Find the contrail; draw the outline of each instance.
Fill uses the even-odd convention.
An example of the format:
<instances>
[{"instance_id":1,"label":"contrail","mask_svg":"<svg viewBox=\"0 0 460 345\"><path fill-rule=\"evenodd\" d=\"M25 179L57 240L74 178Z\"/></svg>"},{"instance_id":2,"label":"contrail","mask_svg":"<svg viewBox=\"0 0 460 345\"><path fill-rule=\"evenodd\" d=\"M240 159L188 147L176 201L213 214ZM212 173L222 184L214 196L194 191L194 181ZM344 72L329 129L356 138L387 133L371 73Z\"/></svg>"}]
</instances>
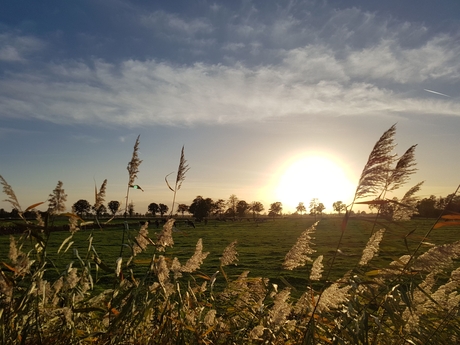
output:
<instances>
[{"instance_id":1,"label":"contrail","mask_svg":"<svg viewBox=\"0 0 460 345\"><path fill-rule=\"evenodd\" d=\"M427 89L425 89L423 90L434 94L435 94L443 96L448 97L450 98L451 97L447 95L442 93Z\"/></svg>"}]
</instances>

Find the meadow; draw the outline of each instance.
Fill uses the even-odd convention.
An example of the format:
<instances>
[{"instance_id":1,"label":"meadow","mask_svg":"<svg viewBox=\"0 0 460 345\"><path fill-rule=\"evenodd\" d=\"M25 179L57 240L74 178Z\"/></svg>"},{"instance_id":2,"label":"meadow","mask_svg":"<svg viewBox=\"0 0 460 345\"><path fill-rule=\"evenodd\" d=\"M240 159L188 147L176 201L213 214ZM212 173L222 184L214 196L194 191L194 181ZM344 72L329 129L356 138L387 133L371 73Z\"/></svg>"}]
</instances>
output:
<instances>
[{"instance_id":1,"label":"meadow","mask_svg":"<svg viewBox=\"0 0 460 345\"><path fill-rule=\"evenodd\" d=\"M200 275L209 277L220 269L220 258L225 248L233 241L237 241L238 261L226 268L226 273L232 280L247 269L250 277L262 277L270 279L270 283L292 288L294 296L310 284L309 277L310 265L302 269L294 270L284 270L282 265L286 254L295 243L300 234L316 222L313 216L289 216L277 218L265 218L264 222L255 223L251 218L225 222L212 219L206 224L197 222L194 228L186 225L184 219L177 218L176 230L173 234L174 246L167 249L167 254L184 262L193 255L197 241L201 238L203 242L203 251L210 253L200 267ZM123 219L115 219L113 226L95 230L83 229L75 233L71 250L58 254L57 250L68 235L66 231L53 232L49 239L49 244L48 260L53 261L53 268L44 275L48 278L57 278L69 263L76 261L75 252L86 253L88 245L88 235L92 235L92 243L97 253L113 271L119 254L123 233ZM387 265L401 256L413 252L435 221L434 219L415 219L410 221L398 222L383 221L380 226L387 228L386 235L380 244L379 253L374 259L371 266L380 267ZM350 219L345 236L342 240L341 253L336 259L331 281L338 279L351 269L355 268L374 227L374 215L365 215ZM335 215L325 215L319 219L314 237L312 249L316 251L313 257L323 255L326 263L332 258L339 240L342 217ZM429 233L429 238L423 239L427 244L422 247L421 252L428 250L431 244L440 244L460 240L460 225ZM137 277L142 276L148 267L156 249L152 246L141 253L133 260L131 268ZM95 293L111 287L114 274L100 270L96 276ZM128 220L132 235L136 234L140 228L139 219ZM10 241L9 236L0 236L0 248L9 248ZM150 235L153 239L161 230L151 224L148 229ZM6 262L8 258L8 250L1 250L0 260ZM24 243L24 251L32 250L30 241ZM222 286L224 279L218 276L216 286ZM58 222L64 225L65 219Z\"/></svg>"},{"instance_id":2,"label":"meadow","mask_svg":"<svg viewBox=\"0 0 460 345\"><path fill-rule=\"evenodd\" d=\"M437 219L416 219L417 194L422 183L409 188L401 199L387 198L387 192L401 188L415 171L414 145L401 156L393 155L395 126L391 126L375 144L358 182L353 202L347 206L343 216L324 215L317 218L306 216L271 217L257 223L245 220L220 222L211 218L206 223L196 223L196 227L187 227L181 219L170 218L160 228L116 218L108 227L92 227L75 213L65 213L65 194L60 181L50 197L45 219L38 211L35 220L22 219L20 235L0 236L2 268L0 272L0 343L5 344L342 344L460 344L460 215L447 210L458 189L447 199L444 211ZM138 156L139 137L128 167L127 201L130 188L139 188L135 183L141 161ZM173 202L188 169L182 149L176 182L168 186L174 193ZM12 188L0 174L3 190L13 207L23 212ZM372 215L355 217L352 211L355 204L370 204L377 212ZM63 217L67 219L69 231L52 231L50 224ZM94 210L104 202L106 180L100 189L96 189ZM25 211L34 210L37 205L28 206Z\"/></svg>"}]
</instances>

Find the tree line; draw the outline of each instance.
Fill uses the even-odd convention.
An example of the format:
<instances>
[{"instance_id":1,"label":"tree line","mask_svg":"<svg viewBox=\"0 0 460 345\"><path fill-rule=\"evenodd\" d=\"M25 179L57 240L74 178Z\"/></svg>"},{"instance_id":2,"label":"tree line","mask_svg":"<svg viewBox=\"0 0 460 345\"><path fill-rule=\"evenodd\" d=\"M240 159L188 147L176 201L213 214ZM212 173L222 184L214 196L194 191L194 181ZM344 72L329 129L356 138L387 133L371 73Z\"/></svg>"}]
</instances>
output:
<instances>
[{"instance_id":1,"label":"tree line","mask_svg":"<svg viewBox=\"0 0 460 345\"><path fill-rule=\"evenodd\" d=\"M240 200L236 195L232 194L227 200L219 199L215 201L211 198L206 198L202 196L197 196L190 205L182 203L178 204L175 212L183 216L187 213L193 216L193 218L200 221L209 217L224 218L228 218L232 219L250 216L254 218L258 217L265 209L264 205L258 201L254 201L249 203L244 200ZM113 216L119 212L120 204L117 200L108 202L108 210L103 204L96 210L85 200L79 200L73 206L73 211L81 216L92 212L98 215L102 215L110 211ZM169 208L166 204L152 202L148 205L147 212L153 216L160 215L161 218L169 213ZM315 198L310 203L310 215L322 214L325 208L324 204L320 202ZM268 216L275 217L282 215L283 206L281 202L273 202L268 209ZM345 209L345 204L338 200L334 207L339 213ZM296 208L297 213L302 214L306 212L306 207L302 201ZM127 208L127 215L132 216L136 214L134 211L134 205L131 201Z\"/></svg>"},{"instance_id":2,"label":"tree line","mask_svg":"<svg viewBox=\"0 0 460 345\"><path fill-rule=\"evenodd\" d=\"M265 208L261 202L257 201L249 203L244 200L240 200L236 195L232 194L227 200L219 199L215 201L210 198L205 198L201 196L197 196L190 205L184 204L177 204L176 213L184 216L186 212L198 220L202 220L209 217L226 218L241 218L249 216L255 218L261 215ZM72 212L82 217L90 215L103 216L114 216L118 214L132 217L140 214L135 212L135 204L131 201L127 206L124 213L121 207L121 203L115 200L109 201L106 207L104 204L92 205L85 199L80 199L72 205ZM166 204L153 202L148 205L146 212L154 217L158 215L161 217L168 215L169 208ZM318 198L313 198L309 205L309 214L314 216L322 214L325 209L324 203L319 202ZM269 205L267 216L274 217L282 215L283 206L281 202L275 202ZM0 209L0 218L18 218L19 215L18 210L14 209L10 212ZM333 210L339 213L346 210L346 206L342 201L338 201L333 204ZM296 213L301 215L306 214L307 208L303 202L300 202L296 208ZM34 212L30 211L23 214L27 218L35 218ZM139 213L143 215L146 213Z\"/></svg>"},{"instance_id":3,"label":"tree line","mask_svg":"<svg viewBox=\"0 0 460 345\"><path fill-rule=\"evenodd\" d=\"M178 204L175 211L183 216L187 213L191 215L198 220L202 220L209 217L226 218L240 218L251 216L254 218L258 217L265 209L264 205L260 202L256 201L248 203L244 200L240 200L236 195L232 194L227 200L219 199L215 201L210 198L205 198L201 196L197 196L190 205L184 204ZM427 218L437 218L445 208L448 212L460 213L460 196L450 195L437 197L433 195L417 201L416 206L417 212L415 216ZM97 216L110 215L114 216L121 211L121 202L113 200L107 203L107 206L100 204L97 208L86 200L81 199L73 204L72 211L82 217L92 214ZM163 217L168 214L169 210L168 206L162 203L150 203L147 208L147 212L153 216L158 216ZM309 202L309 214L314 216L323 214L325 205L315 198ZM273 217L282 215L283 206L281 202L273 202L268 209L268 216ZM397 204L388 203L380 207L380 213L388 218L393 218L395 210ZM0 218L19 218L19 211L13 208L10 213L1 208L0 211ZM332 206L334 211L340 214L346 210L346 204L341 201L335 201ZM299 202L295 212L301 215L306 214L307 208L303 202ZM127 207L127 216L132 216L136 215L133 202L130 202ZM23 217L30 218L35 218L35 213L31 211L25 211ZM369 205L371 210L376 207Z\"/></svg>"}]
</instances>

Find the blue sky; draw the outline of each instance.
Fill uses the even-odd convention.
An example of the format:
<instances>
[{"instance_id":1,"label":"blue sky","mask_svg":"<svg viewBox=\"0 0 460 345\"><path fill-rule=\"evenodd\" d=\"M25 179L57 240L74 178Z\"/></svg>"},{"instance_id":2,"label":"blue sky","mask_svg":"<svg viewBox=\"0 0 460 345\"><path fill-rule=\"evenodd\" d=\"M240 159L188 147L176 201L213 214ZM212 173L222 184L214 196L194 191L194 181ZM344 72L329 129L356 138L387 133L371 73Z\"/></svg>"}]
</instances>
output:
<instances>
[{"instance_id":1,"label":"blue sky","mask_svg":"<svg viewBox=\"0 0 460 345\"><path fill-rule=\"evenodd\" d=\"M460 129L460 1L455 1L260 1L147 1L97 0L72 2L7 1L0 14L0 173L14 189L23 207L45 199L60 179L68 195L67 208L80 198L93 202L94 185L108 179L107 200L123 200L128 178L126 169L136 137L140 134L140 157L143 161L137 182L146 192L130 193L137 212L145 212L150 202L171 204L172 196L164 182L165 175L176 170L183 144L190 168L177 200L189 205L196 196L227 199L231 193L248 202L261 201L267 210L271 202L283 201L287 212L293 209L275 191L284 172L296 159L311 155L326 157L337 164L352 183L356 183L374 143L385 130L397 122L397 153L402 154L411 144L418 144L416 155L419 169L411 184L425 180L420 196L445 195L454 191L458 184ZM327 183L310 171L324 168L307 166L302 176L318 185ZM308 204L312 197L327 197L305 193L292 199ZM336 199L347 201L351 196L338 188ZM0 202L0 207L9 209L8 203Z\"/></svg>"}]
</instances>

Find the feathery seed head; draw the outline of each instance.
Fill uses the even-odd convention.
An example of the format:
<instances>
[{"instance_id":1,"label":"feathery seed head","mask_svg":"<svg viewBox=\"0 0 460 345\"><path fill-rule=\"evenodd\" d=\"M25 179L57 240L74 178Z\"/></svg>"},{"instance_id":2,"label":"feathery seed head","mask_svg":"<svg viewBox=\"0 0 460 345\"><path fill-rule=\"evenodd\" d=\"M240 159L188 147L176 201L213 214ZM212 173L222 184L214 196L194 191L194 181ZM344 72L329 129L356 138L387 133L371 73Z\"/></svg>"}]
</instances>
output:
<instances>
[{"instance_id":1,"label":"feathery seed head","mask_svg":"<svg viewBox=\"0 0 460 345\"><path fill-rule=\"evenodd\" d=\"M455 241L457 242L437 246L430 249L426 252L415 259L412 263L412 268L418 270L425 271L429 271L438 270L448 266L452 264L453 260L460 257L460 241Z\"/></svg>"},{"instance_id":2,"label":"feathery seed head","mask_svg":"<svg viewBox=\"0 0 460 345\"><path fill-rule=\"evenodd\" d=\"M327 311L333 309L337 309L341 305L347 301L349 296L349 291L352 287L349 285L345 285L344 287L340 287L338 283L334 283L327 287L322 294L317 307L318 312ZM316 301L320 298L316 295L315 299Z\"/></svg>"},{"instance_id":3,"label":"feathery seed head","mask_svg":"<svg viewBox=\"0 0 460 345\"><path fill-rule=\"evenodd\" d=\"M312 269L310 275L310 280L314 280L317 281L321 279L323 270L323 266L322 262L323 258L323 255L319 255L315 261L313 262Z\"/></svg>"},{"instance_id":4,"label":"feathery seed head","mask_svg":"<svg viewBox=\"0 0 460 345\"><path fill-rule=\"evenodd\" d=\"M145 222L141 227L138 234L137 235L134 240L133 248L133 252L134 256L135 256L143 251L147 248L148 244L153 242L148 238L148 222Z\"/></svg>"},{"instance_id":5,"label":"feathery seed head","mask_svg":"<svg viewBox=\"0 0 460 345\"><path fill-rule=\"evenodd\" d=\"M402 221L410 220L413 215L417 212L417 208L416 208L419 198L414 195L420 190L422 185L425 181L422 181L409 189L404 195L402 199L395 205L395 209L393 213L393 220Z\"/></svg>"},{"instance_id":6,"label":"feathery seed head","mask_svg":"<svg viewBox=\"0 0 460 345\"><path fill-rule=\"evenodd\" d=\"M94 207L96 211L101 207L105 200L106 187L107 183L107 179L105 179L102 184L98 193L96 186L95 200L95 204Z\"/></svg>"},{"instance_id":7,"label":"feathery seed head","mask_svg":"<svg viewBox=\"0 0 460 345\"><path fill-rule=\"evenodd\" d=\"M209 254L209 252L202 253L203 246L202 243L202 239L200 238L197 243L196 246L195 252L192 256L181 269L182 272L188 272L190 273L196 271L200 267L203 262L203 261Z\"/></svg>"},{"instance_id":8,"label":"feathery seed head","mask_svg":"<svg viewBox=\"0 0 460 345\"><path fill-rule=\"evenodd\" d=\"M122 257L118 257L120 258L117 258L116 262L116 266L115 273L117 277L120 276L121 273L122 263L123 260Z\"/></svg>"},{"instance_id":9,"label":"feathery seed head","mask_svg":"<svg viewBox=\"0 0 460 345\"><path fill-rule=\"evenodd\" d=\"M210 309L207 313L203 321L206 326L208 327L212 327L216 322L216 313L217 313L215 309Z\"/></svg>"},{"instance_id":10,"label":"feathery seed head","mask_svg":"<svg viewBox=\"0 0 460 345\"><path fill-rule=\"evenodd\" d=\"M361 174L355 194L355 199L362 198L371 195L375 195L383 185L384 185L391 166L395 158L391 153L395 146L394 141L394 137L396 130L396 126L394 125L384 133L375 145Z\"/></svg>"},{"instance_id":11,"label":"feathery seed head","mask_svg":"<svg viewBox=\"0 0 460 345\"><path fill-rule=\"evenodd\" d=\"M399 158L394 169L391 172L388 183L388 190L393 190L397 189L408 180L408 178L418 169L414 168L416 166L415 157L415 149L417 145L413 145Z\"/></svg>"},{"instance_id":12,"label":"feathery seed head","mask_svg":"<svg viewBox=\"0 0 460 345\"><path fill-rule=\"evenodd\" d=\"M140 135L139 135L136 140L134 147L131 161L128 164L127 168L129 175L129 181L128 186L132 186L133 185L139 171L139 167L142 162L143 161L139 159L138 155L139 145L139 141Z\"/></svg>"},{"instance_id":13,"label":"feathery seed head","mask_svg":"<svg viewBox=\"0 0 460 345\"><path fill-rule=\"evenodd\" d=\"M225 248L222 257L220 257L220 261L222 266L226 266L231 264L236 261L238 261L238 257L237 259L238 254L235 247L237 243L236 239L229 245Z\"/></svg>"},{"instance_id":14,"label":"feathery seed head","mask_svg":"<svg viewBox=\"0 0 460 345\"><path fill-rule=\"evenodd\" d=\"M69 219L69 231L73 234L81 229L79 227L78 224L78 218L75 216L70 216Z\"/></svg>"},{"instance_id":15,"label":"feathery seed head","mask_svg":"<svg viewBox=\"0 0 460 345\"><path fill-rule=\"evenodd\" d=\"M10 241L9 254L8 256L12 263L15 264L16 264L18 257L19 253L18 249L16 245L16 242L14 237L10 235Z\"/></svg>"},{"instance_id":16,"label":"feathery seed head","mask_svg":"<svg viewBox=\"0 0 460 345\"><path fill-rule=\"evenodd\" d=\"M182 267L177 257L174 257L173 261L172 262L170 270L174 273L174 279L177 279L181 277L182 275L181 271L181 267Z\"/></svg>"},{"instance_id":17,"label":"feathery seed head","mask_svg":"<svg viewBox=\"0 0 460 345\"><path fill-rule=\"evenodd\" d=\"M172 235L172 231L175 220L171 218L166 223L163 227L163 231L159 234L156 242L157 250L161 252L165 252L165 247L169 246L173 247L174 243Z\"/></svg>"},{"instance_id":18,"label":"feathery seed head","mask_svg":"<svg viewBox=\"0 0 460 345\"><path fill-rule=\"evenodd\" d=\"M363 253L359 263L360 267L365 265L378 253L379 249L379 245L383 237L385 230L386 229L381 229L373 234L368 241L368 242L366 246L363 251Z\"/></svg>"},{"instance_id":19,"label":"feathery seed head","mask_svg":"<svg viewBox=\"0 0 460 345\"><path fill-rule=\"evenodd\" d=\"M178 169L176 180L176 186L175 190L179 190L181 187L182 182L185 180L185 176L186 172L190 169L185 158L184 151L184 147L183 145L181 152L180 163Z\"/></svg>"},{"instance_id":20,"label":"feathery seed head","mask_svg":"<svg viewBox=\"0 0 460 345\"><path fill-rule=\"evenodd\" d=\"M290 289L284 289L275 295L274 302L273 306L269 312L270 320L276 330L286 322L287 318L291 312L292 307L287 301L290 295Z\"/></svg>"},{"instance_id":21,"label":"feathery seed head","mask_svg":"<svg viewBox=\"0 0 460 345\"><path fill-rule=\"evenodd\" d=\"M296 242L290 250L286 255L282 266L286 269L291 270L297 267L305 265L307 261L314 261L308 256L313 253L317 250L313 250L310 246L312 243L310 235L315 232L318 222L317 222L302 233L299 237Z\"/></svg>"},{"instance_id":22,"label":"feathery seed head","mask_svg":"<svg viewBox=\"0 0 460 345\"><path fill-rule=\"evenodd\" d=\"M21 215L22 211L20 205L16 196L12 188L0 174L0 183L1 183L3 187L3 191L8 197L9 198L3 201L10 203L11 204L13 208L18 210Z\"/></svg>"}]
</instances>

